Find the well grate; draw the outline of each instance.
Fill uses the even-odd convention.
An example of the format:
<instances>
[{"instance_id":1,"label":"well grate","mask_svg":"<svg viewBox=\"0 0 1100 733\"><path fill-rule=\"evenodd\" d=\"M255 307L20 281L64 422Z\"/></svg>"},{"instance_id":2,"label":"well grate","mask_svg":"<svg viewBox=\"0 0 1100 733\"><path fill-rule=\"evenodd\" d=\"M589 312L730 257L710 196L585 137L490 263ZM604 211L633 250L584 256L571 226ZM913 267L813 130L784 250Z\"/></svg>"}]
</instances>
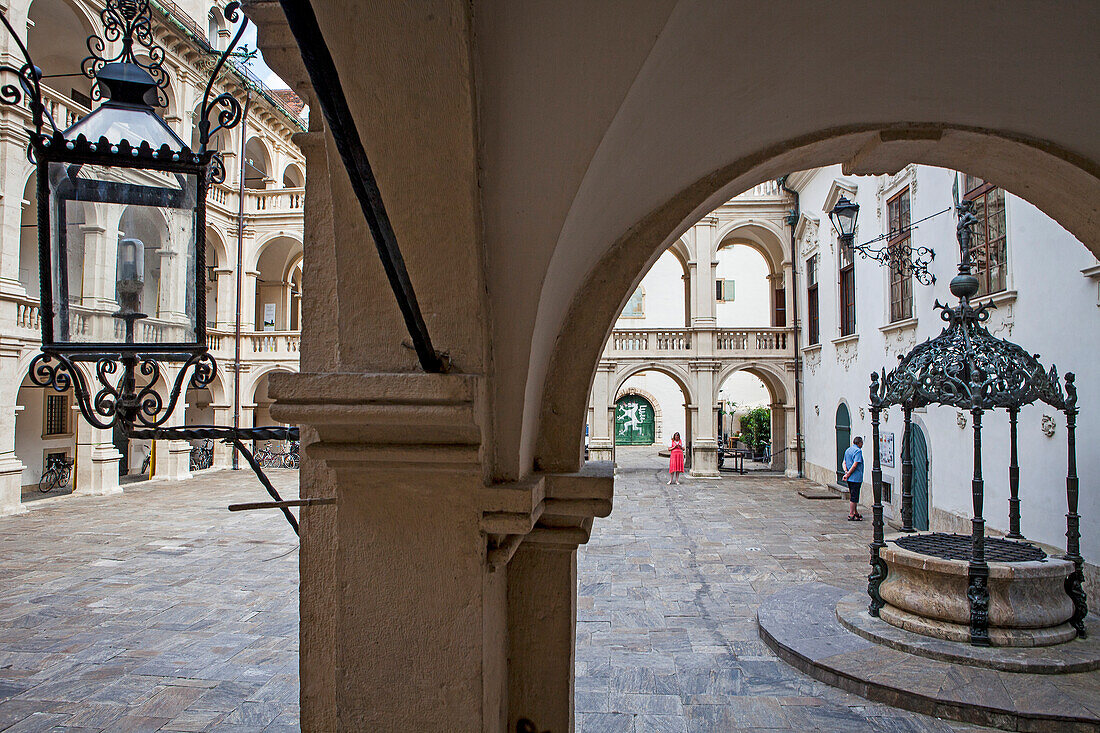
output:
<instances>
[{"instance_id":1,"label":"well grate","mask_svg":"<svg viewBox=\"0 0 1100 733\"><path fill-rule=\"evenodd\" d=\"M897 538L894 542L904 549L921 554L945 559L969 561L971 556L972 538L968 535L937 532L935 533L911 535ZM1047 554L1032 544L995 537L985 537L985 553L987 561L1008 563L1044 560Z\"/></svg>"}]
</instances>

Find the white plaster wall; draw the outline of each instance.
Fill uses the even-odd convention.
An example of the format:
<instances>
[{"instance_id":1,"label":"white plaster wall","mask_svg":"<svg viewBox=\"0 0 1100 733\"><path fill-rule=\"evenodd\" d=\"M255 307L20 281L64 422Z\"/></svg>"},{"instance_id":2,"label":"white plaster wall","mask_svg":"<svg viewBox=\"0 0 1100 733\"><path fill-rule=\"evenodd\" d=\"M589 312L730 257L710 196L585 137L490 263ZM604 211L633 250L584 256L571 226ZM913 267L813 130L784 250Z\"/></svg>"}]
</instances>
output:
<instances>
[{"instance_id":1,"label":"white plaster wall","mask_svg":"<svg viewBox=\"0 0 1100 733\"><path fill-rule=\"evenodd\" d=\"M658 259L644 277L640 286L645 291L644 318L619 318L614 327L624 329L659 328L685 328L685 285L683 268L678 259L666 250Z\"/></svg>"},{"instance_id":2,"label":"white plaster wall","mask_svg":"<svg viewBox=\"0 0 1100 733\"><path fill-rule=\"evenodd\" d=\"M72 434L46 439L41 438L44 428L44 393L42 388L20 388L16 417L16 428L15 447L16 457L25 465L20 479L23 486L36 485L41 477L44 466L44 457L47 452L66 452L71 461L73 457L74 438ZM78 416L75 412L68 416L68 428L72 428Z\"/></svg>"},{"instance_id":3,"label":"white plaster wall","mask_svg":"<svg viewBox=\"0 0 1100 733\"><path fill-rule=\"evenodd\" d=\"M715 279L721 280L728 279L735 281L735 300L731 302L716 302L717 324L721 327L761 327L770 326L772 321L771 312L772 305L767 264L762 255L750 246L736 245L718 249Z\"/></svg>"},{"instance_id":4,"label":"white plaster wall","mask_svg":"<svg viewBox=\"0 0 1100 733\"><path fill-rule=\"evenodd\" d=\"M931 306L937 300L952 300L947 285L956 272L959 255L953 214L944 214L916 226L913 244L930 246L937 252L933 267L938 282L930 287L914 284L915 329L887 334L879 329L888 319L888 272L870 260L856 259L858 341L833 344L838 335L835 235L822 209L831 184L839 177L858 187L856 199L861 206L857 244L884 233L885 200L908 181L912 185L912 221L951 206L953 172L917 165L880 193L883 177L842 177L838 166L820 170L800 192L803 212L819 216L821 349L804 351L804 426L807 462L832 472L835 464L834 415L841 399L849 403L853 435L870 435L870 416L866 409L870 371L895 366L897 354L941 331L943 323ZM1078 472L1081 478L1080 511L1083 517L1083 552L1088 562L1100 561L1100 535L1092 529L1100 512L1100 452L1091 449L1100 437L1100 364L1094 354L1100 323L1096 282L1082 275L1081 270L1096 263L1095 257L1067 232L1028 203L1010 194L1006 198L1009 260L1009 290L1016 298L1001 302L987 324L991 331L1041 355L1044 366L1057 365L1060 373L1075 371L1079 387ZM1047 406L1023 408L1019 422L1022 532L1031 539L1064 547L1066 450L1064 418ZM930 458L930 505L968 519L971 515L972 430L958 428L954 408L931 408L913 413L928 439ZM983 418L983 469L985 480L985 515L990 529L1008 530L1008 418L1002 411ZM900 445L902 422L900 407L888 411L881 430L896 433L895 468L883 468L884 477L895 486L893 511L900 507ZM798 256L800 311L806 314L805 255ZM1040 423L1043 413L1057 417L1058 427L1053 439L1041 434Z\"/></svg>"},{"instance_id":5,"label":"white plaster wall","mask_svg":"<svg viewBox=\"0 0 1100 733\"><path fill-rule=\"evenodd\" d=\"M687 442L685 399L682 391L673 379L660 372L649 371L634 375L626 380L616 396L616 399L633 388L650 394L657 400L660 413L656 426L656 445L668 445L674 432L679 432L683 441Z\"/></svg>"}]
</instances>

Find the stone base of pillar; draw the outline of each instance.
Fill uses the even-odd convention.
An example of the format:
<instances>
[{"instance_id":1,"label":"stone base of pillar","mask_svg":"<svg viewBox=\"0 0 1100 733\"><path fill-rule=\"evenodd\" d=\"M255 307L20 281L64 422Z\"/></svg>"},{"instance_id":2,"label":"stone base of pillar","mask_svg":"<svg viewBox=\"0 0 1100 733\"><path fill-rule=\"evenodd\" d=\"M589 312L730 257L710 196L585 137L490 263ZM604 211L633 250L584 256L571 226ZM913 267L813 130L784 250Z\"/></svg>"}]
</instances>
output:
<instances>
[{"instance_id":1,"label":"stone base of pillar","mask_svg":"<svg viewBox=\"0 0 1100 733\"><path fill-rule=\"evenodd\" d=\"M713 443L700 445L698 443L692 446L692 464L689 472L692 477L716 477L720 476L717 464L717 445Z\"/></svg>"},{"instance_id":2,"label":"stone base of pillar","mask_svg":"<svg viewBox=\"0 0 1100 733\"><path fill-rule=\"evenodd\" d=\"M21 479L24 466L17 458L11 456L0 459L0 516L5 516L23 513L27 511L21 502Z\"/></svg>"},{"instance_id":3,"label":"stone base of pillar","mask_svg":"<svg viewBox=\"0 0 1100 733\"><path fill-rule=\"evenodd\" d=\"M613 448L609 447L597 447L589 445L588 461L609 461L613 460Z\"/></svg>"},{"instance_id":4,"label":"stone base of pillar","mask_svg":"<svg viewBox=\"0 0 1100 733\"><path fill-rule=\"evenodd\" d=\"M193 477L190 468L190 444L184 441L158 441L156 443L155 468L155 474L154 478L174 480L185 480Z\"/></svg>"},{"instance_id":5,"label":"stone base of pillar","mask_svg":"<svg viewBox=\"0 0 1100 733\"><path fill-rule=\"evenodd\" d=\"M798 472L797 467L788 467L784 473L785 477L790 478L798 478Z\"/></svg>"},{"instance_id":6,"label":"stone base of pillar","mask_svg":"<svg viewBox=\"0 0 1100 733\"><path fill-rule=\"evenodd\" d=\"M76 471L73 495L89 496L123 493L119 482L119 462L122 456L111 444L77 445Z\"/></svg>"}]
</instances>

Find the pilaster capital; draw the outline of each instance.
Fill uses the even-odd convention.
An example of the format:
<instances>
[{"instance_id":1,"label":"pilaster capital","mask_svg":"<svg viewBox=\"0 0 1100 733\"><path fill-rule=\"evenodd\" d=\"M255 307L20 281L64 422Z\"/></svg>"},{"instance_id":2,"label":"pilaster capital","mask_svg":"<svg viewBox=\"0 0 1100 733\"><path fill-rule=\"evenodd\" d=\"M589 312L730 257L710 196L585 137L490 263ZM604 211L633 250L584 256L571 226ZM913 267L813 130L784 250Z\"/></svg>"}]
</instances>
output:
<instances>
[{"instance_id":1,"label":"pilaster capital","mask_svg":"<svg viewBox=\"0 0 1100 733\"><path fill-rule=\"evenodd\" d=\"M705 359L695 359L688 362L689 367L692 371L703 372L707 371L716 373L722 368L722 362L717 360Z\"/></svg>"},{"instance_id":2,"label":"pilaster capital","mask_svg":"<svg viewBox=\"0 0 1100 733\"><path fill-rule=\"evenodd\" d=\"M553 549L571 550L589 540L594 518L608 516L612 509L613 479L613 463L605 462L587 462L577 473L553 473L537 474L521 482L488 487L483 490L482 530L487 536L487 560L492 570L505 566L524 541Z\"/></svg>"}]
</instances>

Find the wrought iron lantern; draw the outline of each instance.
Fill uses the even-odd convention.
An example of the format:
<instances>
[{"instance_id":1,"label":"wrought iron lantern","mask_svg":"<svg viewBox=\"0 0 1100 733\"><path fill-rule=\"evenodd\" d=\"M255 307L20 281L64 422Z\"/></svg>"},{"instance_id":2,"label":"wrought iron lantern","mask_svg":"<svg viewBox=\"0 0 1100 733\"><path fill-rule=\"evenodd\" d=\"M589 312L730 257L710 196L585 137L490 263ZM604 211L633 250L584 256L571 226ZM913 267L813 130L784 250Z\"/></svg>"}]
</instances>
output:
<instances>
[{"instance_id":1,"label":"wrought iron lantern","mask_svg":"<svg viewBox=\"0 0 1100 733\"><path fill-rule=\"evenodd\" d=\"M297 428L163 428L185 387L204 388L214 380L217 365L207 350L205 301L206 200L209 185L224 182L226 168L218 151L208 146L215 133L238 125L243 106L229 93L213 94L214 84L245 30L245 19L213 68L198 112L198 149L192 150L164 121L155 108L166 106L167 73L162 66L164 51L155 43L150 0L107 0L101 14L103 37L88 37L89 56L81 63L81 72L93 81L92 98L102 104L66 130L60 130L42 100L42 71L35 66L25 45L2 13L0 18L25 58L22 67L0 66L18 77L18 84L0 85L0 102L17 106L26 98L31 114L29 155L37 170L42 352L31 362L29 377L35 385L65 392L71 388L82 416L97 429L119 428L128 437L177 439L220 438L240 449L297 532L297 523L285 507L310 501L282 502L242 441L297 437ZM164 363L179 365L166 399L158 392ZM224 16L230 23L242 19L236 0L225 7Z\"/></svg>"},{"instance_id":2,"label":"wrought iron lantern","mask_svg":"<svg viewBox=\"0 0 1100 733\"><path fill-rule=\"evenodd\" d=\"M1087 601L1083 588L1083 561L1080 551L1080 525L1075 442L1077 391L1073 373L1065 374L1064 391L1055 368L1045 369L1037 357L1014 343L993 336L983 325L996 305L991 301L975 306L970 303L980 287L972 273L972 228L977 222L971 201L959 202L956 195L957 236L962 254L957 275L950 283L950 292L959 299L955 307L935 302L946 325L941 333L908 351L891 372L871 373L870 395L872 435L873 540L871 544L871 572L869 576L870 613L877 616L884 603L879 591L888 569L879 552L885 547L879 437L880 414L891 406L900 406L903 412L901 517L903 532L913 532L913 467L911 438L912 410L939 404L970 412L973 435L972 530L967 549L971 644L989 646L989 572L985 531L982 450L983 415L996 409L1006 410L1009 420L1009 540L994 540L998 552L1010 551L1022 558L1045 555L1037 548L1021 540L1017 424L1020 407L1040 401L1065 413L1068 445L1066 558L1074 567L1064 586L1074 608L1069 622L1080 637L1086 636ZM928 539L927 546L959 539L956 535L935 534L910 537ZM918 543L897 543L914 549Z\"/></svg>"},{"instance_id":3,"label":"wrought iron lantern","mask_svg":"<svg viewBox=\"0 0 1100 733\"><path fill-rule=\"evenodd\" d=\"M206 350L204 279L207 186L225 179L225 169L219 153L207 146L215 132L235 126L241 119L241 105L228 93L213 96L213 83L244 31L244 23L214 67L200 107L199 148L193 151L156 112L168 83L163 50L155 44L149 0L109 0L102 11L103 37L91 36L80 72L94 80L92 98L103 101L98 108L65 130L60 130L42 101L41 70L35 67L23 42L3 17L26 62L19 68L3 67L18 76L18 84L0 87L0 100L18 105L26 95L32 118L29 153L37 171L42 353L31 363L30 377L37 386L73 391L82 416L98 428L158 427L170 417L185 382L198 389L213 381L216 365ZM167 402L155 390L164 363L181 363ZM237 21L239 4L233 1L224 10L227 20ZM94 385L79 363L94 363Z\"/></svg>"},{"instance_id":4,"label":"wrought iron lantern","mask_svg":"<svg viewBox=\"0 0 1100 733\"><path fill-rule=\"evenodd\" d=\"M859 205L851 201L846 196L842 195L829 212L829 216L842 246L852 247L859 211Z\"/></svg>"},{"instance_id":5,"label":"wrought iron lantern","mask_svg":"<svg viewBox=\"0 0 1100 733\"><path fill-rule=\"evenodd\" d=\"M828 212L841 247L849 253L857 252L864 258L874 260L882 266L888 266L902 273L912 275L920 284L931 285L937 280L928 268L936 255L930 248L922 246L913 247L909 237L899 238L897 242L890 243L878 248L870 247L873 243L899 235L904 232L893 232L860 244L854 244L854 239L860 206L842 194L832 209ZM921 220L922 221L950 210L946 209ZM915 226L914 222L902 231L911 230Z\"/></svg>"}]
</instances>

